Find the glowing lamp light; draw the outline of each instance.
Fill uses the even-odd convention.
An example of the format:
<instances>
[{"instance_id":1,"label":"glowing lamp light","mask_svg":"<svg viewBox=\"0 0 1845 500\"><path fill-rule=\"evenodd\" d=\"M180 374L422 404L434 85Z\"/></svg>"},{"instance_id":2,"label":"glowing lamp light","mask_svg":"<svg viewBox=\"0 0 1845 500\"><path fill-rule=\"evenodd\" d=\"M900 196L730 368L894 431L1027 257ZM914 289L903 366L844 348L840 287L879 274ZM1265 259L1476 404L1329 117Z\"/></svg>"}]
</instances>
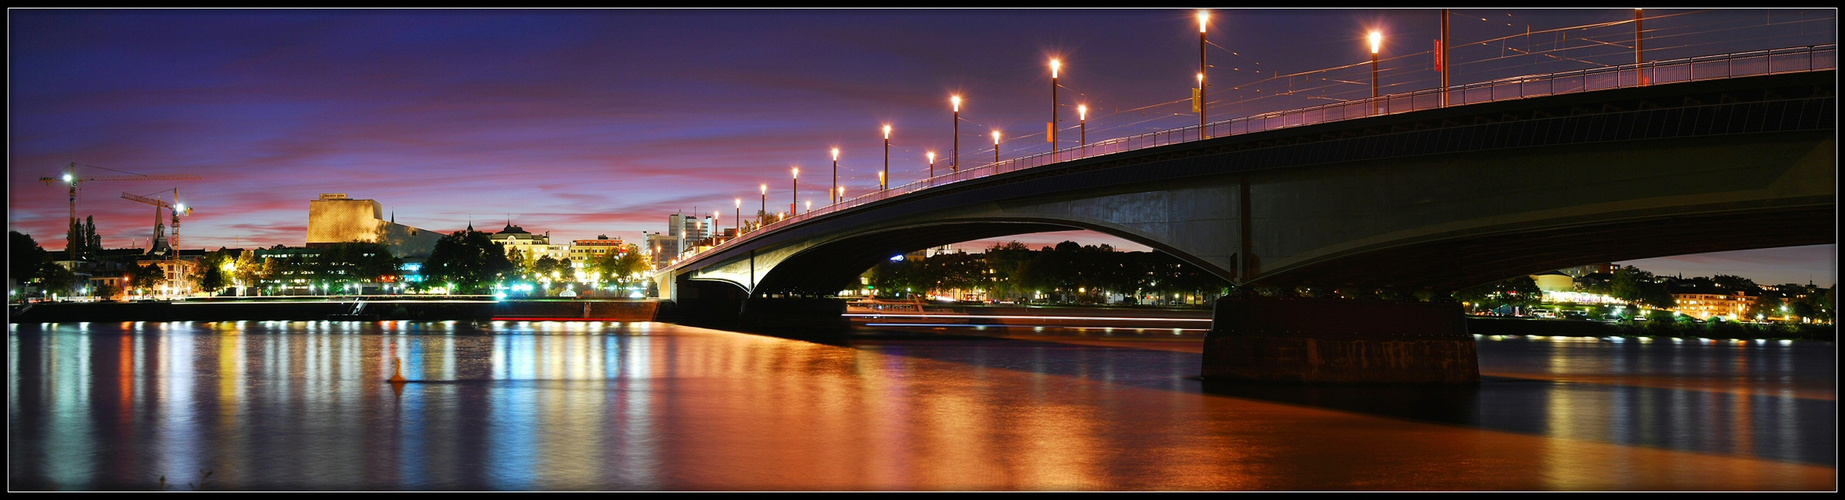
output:
<instances>
[{"instance_id":1,"label":"glowing lamp light","mask_svg":"<svg viewBox=\"0 0 1845 500\"><path fill-rule=\"evenodd\" d=\"M1209 15L1209 11L1200 10L1197 14L1201 33L1205 33L1208 23Z\"/></svg>"},{"instance_id":2,"label":"glowing lamp light","mask_svg":"<svg viewBox=\"0 0 1845 500\"><path fill-rule=\"evenodd\" d=\"M1380 31L1372 30L1368 36L1370 47L1371 54L1376 54L1380 51L1382 35Z\"/></svg>"},{"instance_id":3,"label":"glowing lamp light","mask_svg":"<svg viewBox=\"0 0 1845 500\"><path fill-rule=\"evenodd\" d=\"M953 95L951 98L951 102L953 107L953 111L958 112L962 101L961 97L957 95ZM69 175L65 176L68 182Z\"/></svg>"}]
</instances>

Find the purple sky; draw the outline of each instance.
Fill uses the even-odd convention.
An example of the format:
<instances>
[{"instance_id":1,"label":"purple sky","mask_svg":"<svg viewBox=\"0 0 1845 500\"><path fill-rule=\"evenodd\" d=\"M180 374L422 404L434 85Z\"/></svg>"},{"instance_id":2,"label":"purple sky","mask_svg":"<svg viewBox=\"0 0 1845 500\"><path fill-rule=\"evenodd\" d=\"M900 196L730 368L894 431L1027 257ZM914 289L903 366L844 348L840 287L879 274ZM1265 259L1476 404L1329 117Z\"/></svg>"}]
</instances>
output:
<instances>
[{"instance_id":1,"label":"purple sky","mask_svg":"<svg viewBox=\"0 0 1845 500\"><path fill-rule=\"evenodd\" d=\"M49 250L61 249L68 206L64 186L41 183L73 162L132 173L197 175L202 181L86 182L79 197L78 216L94 216L106 247L143 246L151 231L153 207L120 198L122 193L178 195L196 210L181 225L184 248L300 245L305 239L308 202L327 192L377 200L397 222L431 230L498 229L508 221L559 240L614 236L634 241L642 231L664 231L667 213L719 211L723 226L734 225L734 199L742 197L746 214L759 204L758 185L768 183L770 208L789 201L789 167L802 168L802 198L824 203L831 148L838 147L848 196L874 187L883 164L882 125L893 125L890 167L895 186L924 176L928 150L945 169L951 145L950 93L964 95L960 147L963 166L992 160L991 130L1002 130L1002 158L1045 151L1050 102L1048 59L1061 58L1059 101L1064 126L1076 126L1075 104L1087 104L1090 141L1197 124L1188 102L1200 57L1194 10L243 10L9 9L8 228L32 235ZM1436 86L1430 50L1439 34L1439 10L1216 10L1209 36L1212 120L1369 96L1367 29L1384 30L1381 83L1386 94ZM1455 83L1632 62L1632 9L1595 10L1458 10L1453 12ZM1836 10L1645 11L1648 60L1836 42ZM1656 272L1743 274L1766 282L1835 280L1835 245L1644 261ZM1058 233L1017 238L1035 245L1080 237L1144 248L1091 234ZM79 166L82 175L115 175L113 171Z\"/></svg>"}]
</instances>

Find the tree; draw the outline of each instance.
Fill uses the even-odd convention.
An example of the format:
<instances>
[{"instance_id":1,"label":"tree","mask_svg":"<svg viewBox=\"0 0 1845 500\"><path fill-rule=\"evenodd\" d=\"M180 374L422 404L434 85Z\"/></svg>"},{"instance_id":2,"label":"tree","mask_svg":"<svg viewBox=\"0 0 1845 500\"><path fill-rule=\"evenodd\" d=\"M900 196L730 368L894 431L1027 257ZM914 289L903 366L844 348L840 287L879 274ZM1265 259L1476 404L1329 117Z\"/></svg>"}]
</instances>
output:
<instances>
[{"instance_id":1,"label":"tree","mask_svg":"<svg viewBox=\"0 0 1845 500\"><path fill-rule=\"evenodd\" d=\"M37 242L29 235L15 231L10 231L9 237L8 268L8 276L21 283L29 282L38 275L42 265L49 260L50 254L39 246Z\"/></svg>"},{"instance_id":2,"label":"tree","mask_svg":"<svg viewBox=\"0 0 1845 500\"><path fill-rule=\"evenodd\" d=\"M153 289L166 281L165 272L153 263L137 267L131 266L128 275L129 287L137 289Z\"/></svg>"},{"instance_id":3,"label":"tree","mask_svg":"<svg viewBox=\"0 0 1845 500\"><path fill-rule=\"evenodd\" d=\"M537 258L532 265L532 271L536 278L541 279L547 279L562 276L559 261L548 255Z\"/></svg>"},{"instance_id":4,"label":"tree","mask_svg":"<svg viewBox=\"0 0 1845 500\"><path fill-rule=\"evenodd\" d=\"M486 293L492 285L514 271L514 266L507 258L503 246L490 240L487 234L479 231L458 231L439 239L422 269L430 284L441 283L452 284L454 290L472 293Z\"/></svg>"},{"instance_id":5,"label":"tree","mask_svg":"<svg viewBox=\"0 0 1845 500\"><path fill-rule=\"evenodd\" d=\"M618 283L624 286L630 284L635 277L646 271L648 264L645 257L640 254L638 245L628 245L627 249L614 259L604 270Z\"/></svg>"},{"instance_id":6,"label":"tree","mask_svg":"<svg viewBox=\"0 0 1845 500\"><path fill-rule=\"evenodd\" d=\"M1539 304L1542 298L1542 290L1537 287L1534 279L1528 276L1517 277L1459 290L1453 293L1457 300L1473 304L1482 309L1495 309L1503 306L1530 307Z\"/></svg>"},{"instance_id":7,"label":"tree","mask_svg":"<svg viewBox=\"0 0 1845 500\"><path fill-rule=\"evenodd\" d=\"M38 275L41 282L42 289L49 292L54 292L69 295L76 289L77 277L73 272L66 268L53 262L47 261L41 265Z\"/></svg>"},{"instance_id":8,"label":"tree","mask_svg":"<svg viewBox=\"0 0 1845 500\"><path fill-rule=\"evenodd\" d=\"M215 293L219 290L227 286L224 274L218 265L204 265L199 282L199 287L209 294Z\"/></svg>"}]
</instances>

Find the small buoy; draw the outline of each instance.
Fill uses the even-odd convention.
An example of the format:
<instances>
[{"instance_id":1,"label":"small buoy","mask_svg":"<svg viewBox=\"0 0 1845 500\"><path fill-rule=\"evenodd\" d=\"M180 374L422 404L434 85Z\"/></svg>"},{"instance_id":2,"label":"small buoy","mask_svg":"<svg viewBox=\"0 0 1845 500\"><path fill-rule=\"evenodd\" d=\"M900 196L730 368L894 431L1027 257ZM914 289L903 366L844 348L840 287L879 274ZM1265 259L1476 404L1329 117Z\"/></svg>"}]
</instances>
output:
<instances>
[{"instance_id":1,"label":"small buoy","mask_svg":"<svg viewBox=\"0 0 1845 500\"><path fill-rule=\"evenodd\" d=\"M387 381L394 384L402 384L407 382L407 381L401 372L401 358L394 358L395 372L393 376Z\"/></svg>"}]
</instances>

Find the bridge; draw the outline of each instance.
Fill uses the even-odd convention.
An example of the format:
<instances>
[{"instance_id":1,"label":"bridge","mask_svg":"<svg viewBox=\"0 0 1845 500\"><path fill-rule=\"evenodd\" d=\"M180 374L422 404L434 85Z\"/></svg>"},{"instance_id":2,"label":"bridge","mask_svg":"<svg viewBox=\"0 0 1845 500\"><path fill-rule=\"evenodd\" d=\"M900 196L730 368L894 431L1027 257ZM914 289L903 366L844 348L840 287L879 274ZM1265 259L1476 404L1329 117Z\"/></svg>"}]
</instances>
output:
<instances>
[{"instance_id":1,"label":"bridge","mask_svg":"<svg viewBox=\"0 0 1845 500\"><path fill-rule=\"evenodd\" d=\"M872 193L782 220L672 263L654 278L681 317L761 328L835 322L844 304L831 296L854 285L860 273L892 255L962 241L1035 232L1086 229L1121 237L1175 256L1245 288L1257 285L1446 292L1511 276L1583 264L1692 253L1836 242L1836 47L1829 45L1705 57L1517 78L1274 113L1116 140L982 166ZM1219 300L1212 337L1207 337L1206 376L1270 380L1468 382L1479 377L1457 304L1316 300L1243 293Z\"/></svg>"}]
</instances>

